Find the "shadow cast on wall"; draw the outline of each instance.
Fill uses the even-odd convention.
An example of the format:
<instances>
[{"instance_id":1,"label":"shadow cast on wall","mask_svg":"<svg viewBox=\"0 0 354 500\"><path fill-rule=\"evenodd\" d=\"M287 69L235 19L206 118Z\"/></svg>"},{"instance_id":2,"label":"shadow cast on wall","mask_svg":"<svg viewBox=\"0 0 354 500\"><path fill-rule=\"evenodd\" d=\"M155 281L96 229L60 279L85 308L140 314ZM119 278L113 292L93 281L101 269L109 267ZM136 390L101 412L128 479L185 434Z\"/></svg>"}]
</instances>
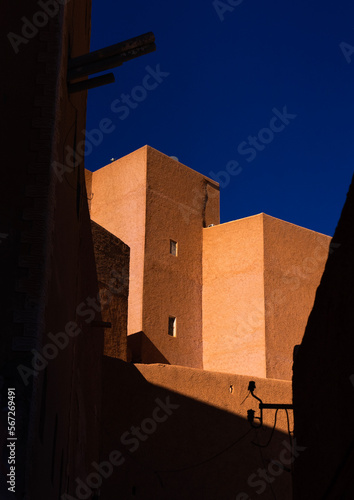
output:
<instances>
[{"instance_id":1,"label":"shadow cast on wall","mask_svg":"<svg viewBox=\"0 0 354 500\"><path fill-rule=\"evenodd\" d=\"M170 364L168 360L165 357L143 331L128 335L127 339L128 355L128 361L135 363L140 363L144 362L143 355L148 355L149 362L155 363L159 363Z\"/></svg>"},{"instance_id":2,"label":"shadow cast on wall","mask_svg":"<svg viewBox=\"0 0 354 500\"><path fill-rule=\"evenodd\" d=\"M291 498L291 472L294 459L287 433L265 427L258 430L251 428L246 418L247 408L251 403L245 404L245 418L151 383L146 380L135 365L113 358L105 357L103 363L102 437L103 441L101 460L105 465L105 477L101 478L101 493L103 498L114 498L154 500L198 499L203 500L244 500L252 498L279 499ZM256 444L266 445L273 431L272 438L268 446L260 447Z\"/></svg>"}]
</instances>

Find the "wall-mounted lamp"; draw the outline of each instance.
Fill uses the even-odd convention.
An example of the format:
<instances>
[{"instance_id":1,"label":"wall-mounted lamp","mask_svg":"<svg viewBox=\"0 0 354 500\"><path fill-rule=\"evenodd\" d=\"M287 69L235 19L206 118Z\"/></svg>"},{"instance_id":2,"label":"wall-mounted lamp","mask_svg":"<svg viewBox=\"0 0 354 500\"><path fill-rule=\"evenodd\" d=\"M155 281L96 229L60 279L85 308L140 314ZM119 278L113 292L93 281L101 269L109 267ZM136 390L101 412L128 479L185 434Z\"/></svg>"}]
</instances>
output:
<instances>
[{"instance_id":1,"label":"wall-mounted lamp","mask_svg":"<svg viewBox=\"0 0 354 500\"><path fill-rule=\"evenodd\" d=\"M293 409L293 404L275 404L265 403L258 397L254 393L255 388L256 390L256 385L254 381L250 381L249 384L248 389L252 396L259 401L260 416L255 416L255 410L247 410L247 418L249 422L253 428L260 428L263 424L263 409L273 409L277 410L282 409L286 410ZM255 420L259 420L259 424L255 424Z\"/></svg>"}]
</instances>

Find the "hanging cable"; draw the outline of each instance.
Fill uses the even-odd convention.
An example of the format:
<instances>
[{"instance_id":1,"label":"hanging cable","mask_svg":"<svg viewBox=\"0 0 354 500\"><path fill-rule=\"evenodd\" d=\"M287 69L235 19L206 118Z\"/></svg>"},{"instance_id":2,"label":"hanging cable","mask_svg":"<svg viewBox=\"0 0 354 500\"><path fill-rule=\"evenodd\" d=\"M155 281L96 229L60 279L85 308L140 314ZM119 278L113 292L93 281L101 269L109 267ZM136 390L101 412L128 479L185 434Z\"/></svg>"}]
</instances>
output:
<instances>
[{"instance_id":1,"label":"hanging cable","mask_svg":"<svg viewBox=\"0 0 354 500\"><path fill-rule=\"evenodd\" d=\"M258 444L258 448L260 453L262 463L265 470L267 469L261 448L263 447L258 443ZM274 500L278 500L276 498L276 496L272 486L271 482L267 483L269 484ZM257 429L255 428L256 439L257 441L258 442L258 438Z\"/></svg>"},{"instance_id":2,"label":"hanging cable","mask_svg":"<svg viewBox=\"0 0 354 500\"><path fill-rule=\"evenodd\" d=\"M277 418L277 414L279 410L277 409L275 413L274 425L273 426L270 437L268 441L265 445L261 445L252 441L252 445L253 444L262 448L268 447L272 439L276 426Z\"/></svg>"},{"instance_id":3,"label":"hanging cable","mask_svg":"<svg viewBox=\"0 0 354 500\"><path fill-rule=\"evenodd\" d=\"M244 399L240 404L240 406L245 402L251 393L250 392L249 390L248 393Z\"/></svg>"},{"instance_id":4,"label":"hanging cable","mask_svg":"<svg viewBox=\"0 0 354 500\"><path fill-rule=\"evenodd\" d=\"M195 464L190 465L179 469L174 469L160 470L154 472L178 472L182 471L203 465L213 460L227 451L237 444L242 440L251 432L252 428L250 428L246 433L237 440L229 445L229 446L219 452L211 457Z\"/></svg>"},{"instance_id":5,"label":"hanging cable","mask_svg":"<svg viewBox=\"0 0 354 500\"><path fill-rule=\"evenodd\" d=\"M289 438L290 444L292 448L292 435L293 431L290 430L290 419L289 414L287 409L285 409L286 413L287 421L287 426Z\"/></svg>"},{"instance_id":6,"label":"hanging cable","mask_svg":"<svg viewBox=\"0 0 354 500\"><path fill-rule=\"evenodd\" d=\"M287 426L289 438L289 442L291 447L292 450L293 448L292 433L290 429L290 420L288 412L287 408L286 410L285 408L287 420ZM294 465L292 461L291 463L291 474L293 474L294 470Z\"/></svg>"}]
</instances>

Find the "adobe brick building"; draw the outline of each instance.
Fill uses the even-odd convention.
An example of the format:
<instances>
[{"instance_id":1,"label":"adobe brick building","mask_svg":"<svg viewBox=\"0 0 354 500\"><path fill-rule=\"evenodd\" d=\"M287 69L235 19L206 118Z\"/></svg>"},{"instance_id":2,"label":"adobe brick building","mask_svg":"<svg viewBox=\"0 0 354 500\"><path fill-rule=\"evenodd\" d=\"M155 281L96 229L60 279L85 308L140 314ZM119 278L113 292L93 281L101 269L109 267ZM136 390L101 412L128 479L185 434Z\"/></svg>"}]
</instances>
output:
<instances>
[{"instance_id":1,"label":"adobe brick building","mask_svg":"<svg viewBox=\"0 0 354 500\"><path fill-rule=\"evenodd\" d=\"M101 491L103 497L112 498L119 492L124 497L156 500L187 499L226 499L247 500L256 496L265 499L292 498L292 469L299 452L291 448L289 430L293 429L293 417L280 410L276 423L274 410L264 410L262 429L251 429L247 419L247 410L252 409L259 415L258 402L250 397L244 405L249 380L256 380L257 395L266 403L292 404L292 363L294 346L301 342L328 253L330 238L310 230L261 214L219 225L219 191L217 183L150 147L146 146L94 172L85 172L91 219L130 247L127 359L134 363L123 362L124 343L120 354L105 356L103 363L102 422L102 459L107 460L113 450L120 450L121 463L104 482ZM174 409L166 418L154 420L157 401L170 401ZM111 264L102 255L102 270ZM266 446L260 454L259 445Z\"/></svg>"},{"instance_id":2,"label":"adobe brick building","mask_svg":"<svg viewBox=\"0 0 354 500\"><path fill-rule=\"evenodd\" d=\"M219 225L219 187L216 182L148 146L146 146L92 173L86 171L91 201L90 213L92 219L128 244L131 250L129 303L128 314L128 345L132 349L132 361L147 363L165 363L222 372L287 380L291 380L293 347L300 343L324 267L330 241L329 237L263 214Z\"/></svg>"},{"instance_id":3,"label":"adobe brick building","mask_svg":"<svg viewBox=\"0 0 354 500\"><path fill-rule=\"evenodd\" d=\"M67 69L69 59L89 52L91 0L50 2L56 13L45 18L38 2L23 0L7 5L7 14L2 19L4 32L21 33L23 17L43 25L19 44L16 54L10 42L4 50L8 77L2 81L6 138L1 152L7 180L1 184L0 245L2 328L0 358L1 423L0 499L50 500L131 498L145 500L229 500L291 498L292 455L285 412L280 413L273 433L274 411L265 411L262 430L251 429L246 417L248 407L259 413L258 402L247 397L249 379L256 380L258 396L268 403L292 403L291 367L293 346L300 343L328 251L329 238L263 214L219 225L219 184L147 146L95 172L84 172L82 157L86 109L86 91L68 94ZM321 285L327 293L338 275L349 274L339 300L349 308L329 308L328 324L344 317L345 336L339 350L345 357L344 377L332 380L328 370L341 328L323 344L324 358L320 349L328 300L315 313L310 329L318 321L314 337L310 330L297 364L295 391L298 410L298 434L309 450L297 463L295 497L304 498L304 479L311 481L311 464L324 456L328 463L323 491L344 492L336 483L337 476L350 483L349 462L330 467L330 457L321 439L336 417L339 454L346 454L346 429L337 417L337 390L351 388L351 333L350 308L352 241L342 240L342 228L336 236L344 251L327 270L331 280ZM16 497L7 490L7 388L16 389ZM318 426L318 410L325 412L329 386L333 411ZM315 361L321 369L312 385L308 384ZM345 418L353 414L351 401L340 409ZM309 493L316 492L316 478L323 476L317 468ZM321 391L310 414L313 392L321 386ZM99 465L112 459L110 474ZM350 213L344 223L349 233L352 219ZM257 445L266 443L271 434L272 440L261 451ZM341 357L335 359L340 373ZM264 480L265 468L271 480Z\"/></svg>"}]
</instances>

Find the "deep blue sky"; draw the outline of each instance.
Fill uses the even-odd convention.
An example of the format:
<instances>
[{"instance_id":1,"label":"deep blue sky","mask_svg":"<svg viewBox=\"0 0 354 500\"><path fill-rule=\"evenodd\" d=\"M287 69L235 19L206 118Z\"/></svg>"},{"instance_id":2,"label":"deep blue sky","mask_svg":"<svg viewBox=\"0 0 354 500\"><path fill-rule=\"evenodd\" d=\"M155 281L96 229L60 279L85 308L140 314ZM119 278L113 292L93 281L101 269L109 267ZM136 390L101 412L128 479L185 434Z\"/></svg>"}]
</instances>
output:
<instances>
[{"instance_id":1,"label":"deep blue sky","mask_svg":"<svg viewBox=\"0 0 354 500\"><path fill-rule=\"evenodd\" d=\"M86 158L86 168L94 170L147 144L208 176L225 170L230 161L239 162L238 176L232 176L227 186L221 189L221 222L242 218L261 212L333 236L354 170L354 52L351 64L347 61L340 47L342 41L354 46L354 5L352 0L323 1L287 0L243 0L231 10L219 15L212 1L142 1L118 2L114 0L93 0L91 51L152 31L155 35L157 51L129 62L113 70L117 83L89 91L87 130L95 129L104 117L112 120L114 128ZM148 67L155 69L157 65L168 75L138 103L123 120L124 111L112 112L111 105L123 94L129 94L144 81ZM275 108L281 112L284 107L295 117L272 138L266 131L260 133L266 144L256 140L262 150L246 153L250 136L257 136L262 129L268 128ZM281 128L281 121L273 119L274 126ZM145 96L137 90L138 99Z\"/></svg>"}]
</instances>

